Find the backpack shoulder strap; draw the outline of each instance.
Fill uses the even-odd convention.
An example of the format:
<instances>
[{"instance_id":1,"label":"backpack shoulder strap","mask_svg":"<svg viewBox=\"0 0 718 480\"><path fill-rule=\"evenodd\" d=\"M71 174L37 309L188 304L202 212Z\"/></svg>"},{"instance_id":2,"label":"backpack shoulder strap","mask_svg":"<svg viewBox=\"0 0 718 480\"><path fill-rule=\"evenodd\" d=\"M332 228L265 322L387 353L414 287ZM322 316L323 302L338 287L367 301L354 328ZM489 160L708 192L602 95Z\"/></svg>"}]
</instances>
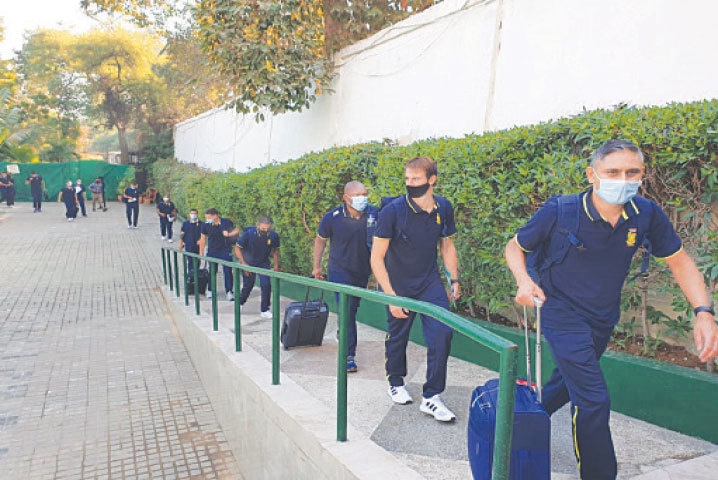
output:
<instances>
[{"instance_id":1,"label":"backpack shoulder strap","mask_svg":"<svg viewBox=\"0 0 718 480\"><path fill-rule=\"evenodd\" d=\"M556 223L546 245L542 250L543 253L538 253L534 254L535 259L531 259L536 265L536 277L540 278L542 272L563 261L572 246L581 251L585 248L577 235L579 227L580 205L580 197L577 193L571 195L557 196L557 214Z\"/></svg>"},{"instance_id":2,"label":"backpack shoulder strap","mask_svg":"<svg viewBox=\"0 0 718 480\"><path fill-rule=\"evenodd\" d=\"M581 198L579 194L557 196L557 215L556 232L566 236L571 244L579 248L584 248L577 236L579 226L579 222L581 203ZM560 257L563 258L565 254Z\"/></svg>"},{"instance_id":3,"label":"backpack shoulder strap","mask_svg":"<svg viewBox=\"0 0 718 480\"><path fill-rule=\"evenodd\" d=\"M638 213L634 217L636 220L636 226L642 239L641 244L643 251L640 271L629 279L629 283L633 281L639 276L644 277L648 275L648 270L650 266L650 258L652 254L652 246L646 235L650 227L653 214L653 204L648 200L641 197L636 197L633 204L641 204L636 206Z\"/></svg>"}]
</instances>

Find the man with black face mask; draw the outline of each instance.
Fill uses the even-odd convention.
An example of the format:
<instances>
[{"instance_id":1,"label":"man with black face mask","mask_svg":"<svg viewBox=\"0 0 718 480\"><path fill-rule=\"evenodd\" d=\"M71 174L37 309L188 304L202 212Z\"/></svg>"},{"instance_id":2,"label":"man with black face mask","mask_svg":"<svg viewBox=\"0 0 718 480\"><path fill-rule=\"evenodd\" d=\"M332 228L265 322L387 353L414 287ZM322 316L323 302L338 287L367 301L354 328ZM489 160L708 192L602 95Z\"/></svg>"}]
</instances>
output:
<instances>
[{"instance_id":1,"label":"man with black face mask","mask_svg":"<svg viewBox=\"0 0 718 480\"><path fill-rule=\"evenodd\" d=\"M460 297L457 251L451 238L456 232L453 207L447 199L433 194L437 178L437 166L433 159L419 156L409 161L405 167L406 195L393 200L380 211L371 254L371 266L381 290L386 293L429 302L449 310L449 299L442 283L438 265L437 244L450 279L452 300ZM423 333L427 346L427 374L423 389L420 410L443 422L453 421L456 417L443 403L440 397L446 386L447 362L451 347L452 329L432 317L421 315ZM402 404L412 403L412 397L403 385L407 373L406 348L411 328L416 314L395 306L388 306L388 328L385 344L386 372L389 383L388 394L395 403Z\"/></svg>"},{"instance_id":2,"label":"man with black face mask","mask_svg":"<svg viewBox=\"0 0 718 480\"><path fill-rule=\"evenodd\" d=\"M272 229L273 221L269 216L259 216L256 226L246 228L238 240L234 248L235 254L240 264L269 269L270 265L269 256L273 255L273 270L279 271L279 248L280 244L279 235ZM273 318L270 310L271 290L270 277L260 274L261 299L260 314L263 318ZM245 304L255 284L256 274L244 270L244 276L241 294L240 305Z\"/></svg>"}]
</instances>

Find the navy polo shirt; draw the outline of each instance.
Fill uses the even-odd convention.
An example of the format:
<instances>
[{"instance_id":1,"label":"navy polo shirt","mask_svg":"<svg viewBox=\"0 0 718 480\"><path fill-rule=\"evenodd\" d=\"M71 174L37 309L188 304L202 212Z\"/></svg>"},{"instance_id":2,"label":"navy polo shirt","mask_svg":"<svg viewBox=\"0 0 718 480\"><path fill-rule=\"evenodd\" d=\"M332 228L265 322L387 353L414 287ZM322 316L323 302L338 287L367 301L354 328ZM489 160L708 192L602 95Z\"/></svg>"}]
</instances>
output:
<instances>
[{"instance_id":1,"label":"navy polo shirt","mask_svg":"<svg viewBox=\"0 0 718 480\"><path fill-rule=\"evenodd\" d=\"M430 213L423 210L411 199L406 195L396 199L381 209L375 233L375 238L391 239L385 258L385 264L393 288L399 296L415 297L433 282L440 279L437 262L438 256L438 243L440 239L452 236L456 233L453 208L448 199L434 195L434 208Z\"/></svg>"},{"instance_id":2,"label":"navy polo shirt","mask_svg":"<svg viewBox=\"0 0 718 480\"><path fill-rule=\"evenodd\" d=\"M63 202L67 205L75 205L75 201L76 197L75 189L72 187L66 187L61 190L61 197Z\"/></svg>"},{"instance_id":3,"label":"navy polo shirt","mask_svg":"<svg viewBox=\"0 0 718 480\"><path fill-rule=\"evenodd\" d=\"M128 187L124 190L124 194L135 199L135 201L130 202L129 199L123 197L123 202L132 205L139 205L138 200L140 195L139 193L139 189Z\"/></svg>"},{"instance_id":4,"label":"navy polo shirt","mask_svg":"<svg viewBox=\"0 0 718 480\"><path fill-rule=\"evenodd\" d=\"M368 239L368 231L370 235L376 227L378 216L378 208L370 205L366 207L359 219L355 219L351 216L346 207L342 205L337 207L323 216L318 228L317 236L324 239L330 239L329 259L328 264L330 270L356 275L367 276L371 273L370 262L370 251Z\"/></svg>"},{"instance_id":5,"label":"navy polo shirt","mask_svg":"<svg viewBox=\"0 0 718 480\"><path fill-rule=\"evenodd\" d=\"M160 213L163 213L169 216L176 208L174 203L170 201L170 202L165 203L164 201L160 201L157 205L157 209L158 209Z\"/></svg>"},{"instance_id":6,"label":"navy polo shirt","mask_svg":"<svg viewBox=\"0 0 718 480\"><path fill-rule=\"evenodd\" d=\"M185 244L186 251L193 252L198 252L199 247L196 243L200 240L202 225L198 222L193 223L190 219L183 222L181 229L182 240Z\"/></svg>"},{"instance_id":7,"label":"navy polo shirt","mask_svg":"<svg viewBox=\"0 0 718 480\"><path fill-rule=\"evenodd\" d=\"M682 243L665 213L655 202L638 196L624 205L624 211L615 228L602 218L591 201L591 189L580 194L579 228L576 234L584 248L571 247L564 261L551 267L542 279L542 288L548 297L558 297L590 317L615 321L620 311L621 290L630 268L632 257L641 244L641 239L645 236L651 243L653 255L659 258L671 257L682 248ZM550 198L517 233L516 242L526 252L537 250L550 240L557 217L557 201ZM650 215L650 222L638 222L638 215ZM639 231L642 225L649 225L647 231Z\"/></svg>"},{"instance_id":8,"label":"navy polo shirt","mask_svg":"<svg viewBox=\"0 0 718 480\"><path fill-rule=\"evenodd\" d=\"M245 229L241 236L237 239L237 244L242 250L242 254L245 261L249 266L268 268L270 267L269 257L272 252L280 246L279 236L274 230L270 230L267 237L260 236L257 226L253 226Z\"/></svg>"},{"instance_id":9,"label":"navy polo shirt","mask_svg":"<svg viewBox=\"0 0 718 480\"><path fill-rule=\"evenodd\" d=\"M231 220L224 218L220 218L219 224L215 225L216 224L203 223L201 227L201 234L206 235L207 239L207 254L216 254L228 252L231 252L232 245L228 238L223 235L224 231L230 232L236 227Z\"/></svg>"},{"instance_id":10,"label":"navy polo shirt","mask_svg":"<svg viewBox=\"0 0 718 480\"><path fill-rule=\"evenodd\" d=\"M42 185L43 179L40 175L34 176L36 177L30 176L26 178L30 183L31 194L36 195L40 195L42 192Z\"/></svg>"}]
</instances>

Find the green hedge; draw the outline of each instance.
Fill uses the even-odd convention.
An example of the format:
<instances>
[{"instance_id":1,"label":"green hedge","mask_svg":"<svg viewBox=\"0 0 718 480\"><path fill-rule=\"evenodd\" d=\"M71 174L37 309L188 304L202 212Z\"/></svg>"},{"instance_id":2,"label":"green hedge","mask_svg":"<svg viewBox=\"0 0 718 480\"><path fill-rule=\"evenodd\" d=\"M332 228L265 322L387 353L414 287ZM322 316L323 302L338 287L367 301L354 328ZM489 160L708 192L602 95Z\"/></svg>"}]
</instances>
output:
<instances>
[{"instance_id":1,"label":"green hedge","mask_svg":"<svg viewBox=\"0 0 718 480\"><path fill-rule=\"evenodd\" d=\"M642 193L665 207L677 221L689 247L701 255L717 245L709 242L710 206L718 197L716 159L718 148L718 101L713 100L662 107L637 108L621 106L611 110L598 110L541 124L455 139L444 138L420 141L405 147L376 143L334 148L306 155L286 163L266 165L246 173L223 173L209 172L168 160L155 163L152 181L163 191L169 191L184 215L190 206L202 209L213 207L242 226L252 225L259 214L270 214L282 239L282 270L307 275L311 270L312 243L321 216L340 201L343 185L355 178L367 184L371 201L376 204L382 196L404 193L403 166L407 159L426 154L437 160L439 167L437 193L450 199L455 204L458 232L456 242L459 254L465 306L486 306L488 312L504 311L511 303L515 288L503 258L503 246L539 205L552 194L576 192L586 188L585 171L591 152L610 138L623 138L636 142L645 152L648 173ZM710 265L702 265L710 278ZM690 243L699 236L703 242Z\"/></svg>"}]
</instances>

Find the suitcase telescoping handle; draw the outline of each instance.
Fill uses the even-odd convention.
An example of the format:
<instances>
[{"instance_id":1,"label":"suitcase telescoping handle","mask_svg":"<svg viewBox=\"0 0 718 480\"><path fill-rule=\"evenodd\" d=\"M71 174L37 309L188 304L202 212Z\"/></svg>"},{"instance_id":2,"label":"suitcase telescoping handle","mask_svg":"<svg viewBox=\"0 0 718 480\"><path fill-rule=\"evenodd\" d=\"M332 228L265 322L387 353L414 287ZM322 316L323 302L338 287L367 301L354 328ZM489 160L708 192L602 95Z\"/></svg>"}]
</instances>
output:
<instances>
[{"instance_id":1,"label":"suitcase telescoping handle","mask_svg":"<svg viewBox=\"0 0 718 480\"><path fill-rule=\"evenodd\" d=\"M537 394L539 402L542 403L542 374L541 329L541 309L544 303L539 299L534 297L534 301L536 310L536 376Z\"/></svg>"},{"instance_id":2,"label":"suitcase telescoping handle","mask_svg":"<svg viewBox=\"0 0 718 480\"><path fill-rule=\"evenodd\" d=\"M536 385L535 389L539 402L542 402L542 377L541 338L541 308L543 303L539 298L534 298L536 313L536 355ZM524 322L526 361L527 383L530 389L532 387L532 379L531 356L528 322L526 307L524 307Z\"/></svg>"},{"instance_id":3,"label":"suitcase telescoping handle","mask_svg":"<svg viewBox=\"0 0 718 480\"><path fill-rule=\"evenodd\" d=\"M311 287L307 286L302 310L300 316L300 321L302 321L306 312L307 308L307 304L309 303L309 296ZM321 310L321 305L323 301L324 290L322 289L321 291L319 303ZM312 274L308 277L313 278Z\"/></svg>"}]
</instances>

